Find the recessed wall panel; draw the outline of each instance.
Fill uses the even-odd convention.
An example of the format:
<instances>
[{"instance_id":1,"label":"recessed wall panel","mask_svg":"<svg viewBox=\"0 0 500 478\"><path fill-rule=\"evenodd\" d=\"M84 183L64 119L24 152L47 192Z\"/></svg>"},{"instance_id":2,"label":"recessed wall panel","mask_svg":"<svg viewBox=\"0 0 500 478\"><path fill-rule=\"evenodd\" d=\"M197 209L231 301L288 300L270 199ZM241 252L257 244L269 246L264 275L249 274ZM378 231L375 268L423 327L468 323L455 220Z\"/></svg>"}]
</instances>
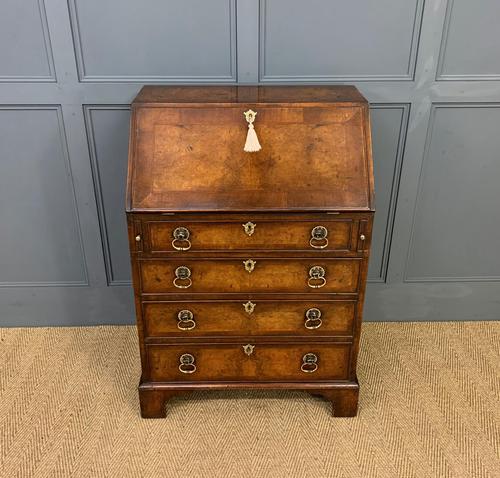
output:
<instances>
[{"instance_id":1,"label":"recessed wall panel","mask_svg":"<svg viewBox=\"0 0 500 478\"><path fill-rule=\"evenodd\" d=\"M212 0L208 2L201 0L180 1L176 0L150 0L146 2L131 0L69 0L71 18L80 77L81 81L134 81L143 82L166 81L235 81L235 0Z\"/></svg>"},{"instance_id":2,"label":"recessed wall panel","mask_svg":"<svg viewBox=\"0 0 500 478\"><path fill-rule=\"evenodd\" d=\"M500 37L498 33L500 14L500 2L496 0L482 0L478 2L467 0L448 0L447 10L442 41L438 70L438 80L466 80L470 79L485 80L500 80Z\"/></svg>"},{"instance_id":3,"label":"recessed wall panel","mask_svg":"<svg viewBox=\"0 0 500 478\"><path fill-rule=\"evenodd\" d=\"M127 169L128 145L128 136L130 116L129 106L87 106L85 109L90 150L92 161L94 185L98 204L101 233L106 264L108 283L112 285L129 284L131 279L127 228L125 210L125 196Z\"/></svg>"},{"instance_id":4,"label":"recessed wall panel","mask_svg":"<svg viewBox=\"0 0 500 478\"><path fill-rule=\"evenodd\" d=\"M500 123L500 104L488 105L437 105L433 107L427 145L420 180L406 273L406 281L451 281L500 280L500 255L497 248L500 243L500 162L499 158L500 138L498 127Z\"/></svg>"},{"instance_id":5,"label":"recessed wall panel","mask_svg":"<svg viewBox=\"0 0 500 478\"><path fill-rule=\"evenodd\" d=\"M393 226L395 204L399 182L399 175L402 159L408 114L408 105L384 105L372 105L370 110L372 133L374 168L376 212L372 240L372 245L368 278L372 281L385 281Z\"/></svg>"},{"instance_id":6,"label":"recessed wall panel","mask_svg":"<svg viewBox=\"0 0 500 478\"><path fill-rule=\"evenodd\" d=\"M298 0L261 0L260 51L261 58L260 75L262 81L320 81L340 79L359 80L407 80L413 77L422 14L423 2L415 0L354 1L350 0L313 0L305 2Z\"/></svg>"},{"instance_id":7,"label":"recessed wall panel","mask_svg":"<svg viewBox=\"0 0 500 478\"><path fill-rule=\"evenodd\" d=\"M84 258L63 126L60 111L57 107L0 107L0 286L61 285L85 285L87 281Z\"/></svg>"},{"instance_id":8,"label":"recessed wall panel","mask_svg":"<svg viewBox=\"0 0 500 478\"><path fill-rule=\"evenodd\" d=\"M0 8L0 81L10 82L27 81L55 81L55 76L50 41L47 26L45 10L43 0L1 0Z\"/></svg>"}]
</instances>

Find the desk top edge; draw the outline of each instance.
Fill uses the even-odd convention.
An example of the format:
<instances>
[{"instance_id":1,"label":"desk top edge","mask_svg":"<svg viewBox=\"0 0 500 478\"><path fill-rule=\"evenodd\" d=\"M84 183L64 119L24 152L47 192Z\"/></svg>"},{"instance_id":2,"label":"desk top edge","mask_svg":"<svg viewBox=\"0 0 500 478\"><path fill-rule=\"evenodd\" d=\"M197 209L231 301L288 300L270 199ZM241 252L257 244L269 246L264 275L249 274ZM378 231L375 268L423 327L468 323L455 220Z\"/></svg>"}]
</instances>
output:
<instances>
[{"instance_id":1,"label":"desk top edge","mask_svg":"<svg viewBox=\"0 0 500 478\"><path fill-rule=\"evenodd\" d=\"M355 86L347 85L324 85L318 86L314 85L298 86L253 86L235 85L219 86L215 85L205 86L180 86L158 85L147 85L142 88L132 103L133 108L149 105L176 105L183 104L187 105L208 104L228 105L245 103L270 104L325 104L335 103L364 104L368 103Z\"/></svg>"}]
</instances>

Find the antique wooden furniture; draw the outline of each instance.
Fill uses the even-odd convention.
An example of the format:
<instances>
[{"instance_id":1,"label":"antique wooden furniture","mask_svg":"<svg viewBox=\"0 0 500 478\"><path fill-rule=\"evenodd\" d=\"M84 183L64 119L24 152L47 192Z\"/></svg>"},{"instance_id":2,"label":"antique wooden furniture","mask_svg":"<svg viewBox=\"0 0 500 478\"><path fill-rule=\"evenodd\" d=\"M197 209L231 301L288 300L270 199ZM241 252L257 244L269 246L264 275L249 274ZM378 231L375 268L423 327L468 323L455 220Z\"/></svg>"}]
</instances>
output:
<instances>
[{"instance_id":1,"label":"antique wooden furniture","mask_svg":"<svg viewBox=\"0 0 500 478\"><path fill-rule=\"evenodd\" d=\"M163 417L166 400L176 394L199 389L295 389L321 395L332 402L335 416L356 415L359 386L355 375L373 217L373 181L368 103L353 86L294 87L248 87L244 86L180 87L152 86L143 88L132 105L127 198L127 215L142 369L139 392L142 417ZM248 128L254 128L253 147L262 146L259 152L244 152Z\"/></svg>"}]
</instances>

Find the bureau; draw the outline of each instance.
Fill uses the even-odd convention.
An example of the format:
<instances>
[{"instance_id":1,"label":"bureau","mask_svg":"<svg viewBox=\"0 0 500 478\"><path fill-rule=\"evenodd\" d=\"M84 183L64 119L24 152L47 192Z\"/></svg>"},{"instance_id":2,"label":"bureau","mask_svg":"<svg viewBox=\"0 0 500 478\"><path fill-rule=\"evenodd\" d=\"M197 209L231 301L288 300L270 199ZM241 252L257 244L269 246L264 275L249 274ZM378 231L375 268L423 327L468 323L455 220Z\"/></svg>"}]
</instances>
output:
<instances>
[{"instance_id":1,"label":"bureau","mask_svg":"<svg viewBox=\"0 0 500 478\"><path fill-rule=\"evenodd\" d=\"M330 399L335 416L356 415L359 389L356 369L374 210L372 161L368 103L353 86L260 86L232 86L183 87L149 86L143 88L132 104L126 208L142 372L138 391L142 417L164 417L166 401L174 395L200 389L298 389Z\"/></svg>"}]
</instances>

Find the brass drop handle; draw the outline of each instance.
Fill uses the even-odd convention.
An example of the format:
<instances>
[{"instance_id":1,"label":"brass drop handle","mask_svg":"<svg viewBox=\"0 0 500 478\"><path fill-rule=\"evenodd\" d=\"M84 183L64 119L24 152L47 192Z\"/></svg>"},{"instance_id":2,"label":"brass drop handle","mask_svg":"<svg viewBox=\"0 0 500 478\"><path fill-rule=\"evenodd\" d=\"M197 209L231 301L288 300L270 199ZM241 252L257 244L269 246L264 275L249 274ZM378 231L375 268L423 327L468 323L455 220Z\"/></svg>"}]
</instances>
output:
<instances>
[{"instance_id":1,"label":"brass drop handle","mask_svg":"<svg viewBox=\"0 0 500 478\"><path fill-rule=\"evenodd\" d=\"M196 323L194 319L194 313L189 310L181 310L178 314L177 316L178 320L177 326L179 330L186 331L191 330L195 328L196 327Z\"/></svg>"},{"instance_id":2,"label":"brass drop handle","mask_svg":"<svg viewBox=\"0 0 500 478\"><path fill-rule=\"evenodd\" d=\"M314 266L310 268L309 273L308 286L311 288L322 288L327 282L325 275L326 273L324 268L320 266Z\"/></svg>"},{"instance_id":3,"label":"brass drop handle","mask_svg":"<svg viewBox=\"0 0 500 478\"><path fill-rule=\"evenodd\" d=\"M180 355L179 360L180 363L179 368L180 372L187 374L190 374L195 372L197 368L195 364L195 359L193 355L188 353L187 353Z\"/></svg>"},{"instance_id":4,"label":"brass drop handle","mask_svg":"<svg viewBox=\"0 0 500 478\"><path fill-rule=\"evenodd\" d=\"M325 249L328 245L328 238L327 240L328 231L326 227L322 226L315 226L311 231L311 237L309 242L310 246L316 249Z\"/></svg>"},{"instance_id":5,"label":"brass drop handle","mask_svg":"<svg viewBox=\"0 0 500 478\"><path fill-rule=\"evenodd\" d=\"M316 308L311 308L306 311L305 315L306 319L304 324L305 328L312 330L314 329L318 329L322 324L321 316L322 314L320 310Z\"/></svg>"},{"instance_id":6,"label":"brass drop handle","mask_svg":"<svg viewBox=\"0 0 500 478\"><path fill-rule=\"evenodd\" d=\"M246 222L248 223L242 224L244 231L248 236L250 236L254 233L256 225L257 224L255 224L251 222Z\"/></svg>"},{"instance_id":7,"label":"brass drop handle","mask_svg":"<svg viewBox=\"0 0 500 478\"><path fill-rule=\"evenodd\" d=\"M191 243L189 239L190 235L190 231L185 227L177 227L173 232L172 247L176 250L181 251L185 251L191 249Z\"/></svg>"},{"instance_id":8,"label":"brass drop handle","mask_svg":"<svg viewBox=\"0 0 500 478\"><path fill-rule=\"evenodd\" d=\"M302 360L301 371L305 373L311 373L315 372L318 368L318 356L313 353L308 353L303 356Z\"/></svg>"},{"instance_id":9,"label":"brass drop handle","mask_svg":"<svg viewBox=\"0 0 500 478\"><path fill-rule=\"evenodd\" d=\"M256 263L257 262L251 259L247 259L249 260L243 261L243 262L245 270L249 273L250 273L254 270Z\"/></svg>"},{"instance_id":10,"label":"brass drop handle","mask_svg":"<svg viewBox=\"0 0 500 478\"><path fill-rule=\"evenodd\" d=\"M180 266L175 269L175 278L173 282L173 285L178 288L183 289L189 288L192 284L191 275L191 270L186 266Z\"/></svg>"}]
</instances>

